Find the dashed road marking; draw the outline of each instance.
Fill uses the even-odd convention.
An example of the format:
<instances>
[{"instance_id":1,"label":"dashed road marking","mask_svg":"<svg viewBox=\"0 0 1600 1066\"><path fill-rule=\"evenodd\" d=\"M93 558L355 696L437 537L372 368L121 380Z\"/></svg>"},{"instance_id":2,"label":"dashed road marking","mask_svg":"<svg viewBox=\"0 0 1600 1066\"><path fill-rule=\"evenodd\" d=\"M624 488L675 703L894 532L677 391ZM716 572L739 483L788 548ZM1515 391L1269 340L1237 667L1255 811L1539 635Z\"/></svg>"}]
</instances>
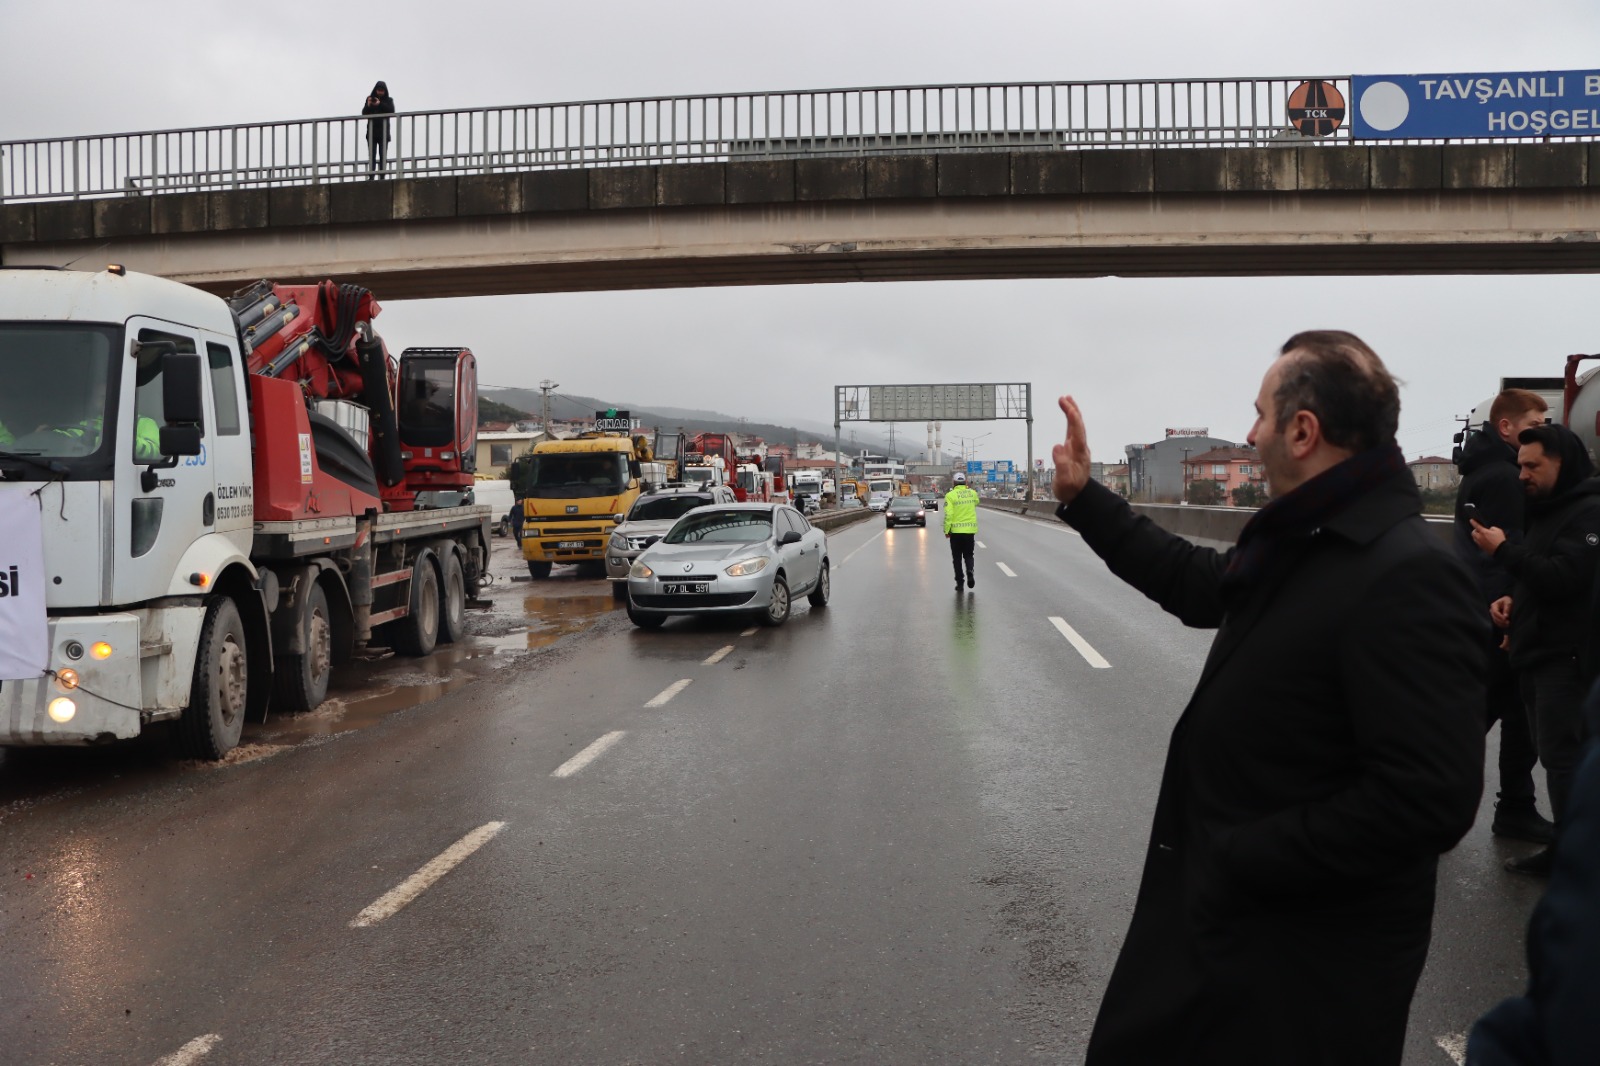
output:
<instances>
[{"instance_id":1,"label":"dashed road marking","mask_svg":"<svg viewBox=\"0 0 1600 1066\"><path fill-rule=\"evenodd\" d=\"M558 778L570 777L583 769L624 736L626 732L618 730L605 734L553 771L551 776Z\"/></svg>"},{"instance_id":2,"label":"dashed road marking","mask_svg":"<svg viewBox=\"0 0 1600 1066\"><path fill-rule=\"evenodd\" d=\"M449 847L400 884L362 911L350 924L352 928L369 927L382 921L398 912L505 828L506 822L489 822L475 829Z\"/></svg>"},{"instance_id":3,"label":"dashed road marking","mask_svg":"<svg viewBox=\"0 0 1600 1066\"><path fill-rule=\"evenodd\" d=\"M1051 615L1048 620L1067 640L1093 668L1100 669L1110 668L1111 664L1099 653L1061 617Z\"/></svg>"},{"instance_id":4,"label":"dashed road marking","mask_svg":"<svg viewBox=\"0 0 1600 1066\"><path fill-rule=\"evenodd\" d=\"M841 567L867 546L886 533L886 529L880 529L872 537L845 556L844 559L834 566L835 570Z\"/></svg>"},{"instance_id":5,"label":"dashed road marking","mask_svg":"<svg viewBox=\"0 0 1600 1066\"><path fill-rule=\"evenodd\" d=\"M1463 1066L1465 1062L1467 1043L1467 1034L1463 1033L1439 1035L1435 1039L1436 1044L1459 1066Z\"/></svg>"},{"instance_id":6,"label":"dashed road marking","mask_svg":"<svg viewBox=\"0 0 1600 1066\"><path fill-rule=\"evenodd\" d=\"M205 1057L223 1040L219 1034L208 1034L192 1040L176 1051L158 1060L154 1066L191 1066Z\"/></svg>"},{"instance_id":7,"label":"dashed road marking","mask_svg":"<svg viewBox=\"0 0 1600 1066\"><path fill-rule=\"evenodd\" d=\"M665 705L688 686L692 682L692 678L685 678L674 683L644 704L645 708L655 708Z\"/></svg>"},{"instance_id":8,"label":"dashed road marking","mask_svg":"<svg viewBox=\"0 0 1600 1066\"><path fill-rule=\"evenodd\" d=\"M979 540L975 542L976 546L981 549L987 549L987 545L983 541Z\"/></svg>"},{"instance_id":9,"label":"dashed road marking","mask_svg":"<svg viewBox=\"0 0 1600 1066\"><path fill-rule=\"evenodd\" d=\"M748 637L753 635L758 632L758 627L750 627L743 631L738 635L741 637Z\"/></svg>"},{"instance_id":10,"label":"dashed road marking","mask_svg":"<svg viewBox=\"0 0 1600 1066\"><path fill-rule=\"evenodd\" d=\"M1015 578L1017 575L1006 563L997 561L997 565L1004 574L1009 577Z\"/></svg>"},{"instance_id":11,"label":"dashed road marking","mask_svg":"<svg viewBox=\"0 0 1600 1066\"><path fill-rule=\"evenodd\" d=\"M734 650L734 645L728 645L721 648L703 661L703 665L715 665L719 663L729 654Z\"/></svg>"}]
</instances>

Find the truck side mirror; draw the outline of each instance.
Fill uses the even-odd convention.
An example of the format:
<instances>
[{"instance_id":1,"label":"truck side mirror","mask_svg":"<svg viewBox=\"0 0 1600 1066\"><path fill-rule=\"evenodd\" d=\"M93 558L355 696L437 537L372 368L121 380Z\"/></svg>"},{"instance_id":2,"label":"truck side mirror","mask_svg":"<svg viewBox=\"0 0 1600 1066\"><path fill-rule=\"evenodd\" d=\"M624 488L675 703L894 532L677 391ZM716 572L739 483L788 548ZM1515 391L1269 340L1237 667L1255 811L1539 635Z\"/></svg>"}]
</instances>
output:
<instances>
[{"instance_id":1,"label":"truck side mirror","mask_svg":"<svg viewBox=\"0 0 1600 1066\"><path fill-rule=\"evenodd\" d=\"M199 425L164 425L159 430L159 451L165 457L194 456L201 454L202 448L202 433Z\"/></svg>"},{"instance_id":2,"label":"truck side mirror","mask_svg":"<svg viewBox=\"0 0 1600 1066\"><path fill-rule=\"evenodd\" d=\"M639 460L635 459L629 459L628 464L630 478L637 479L641 477L641 468Z\"/></svg>"},{"instance_id":3,"label":"truck side mirror","mask_svg":"<svg viewBox=\"0 0 1600 1066\"><path fill-rule=\"evenodd\" d=\"M173 425L193 425L198 430L203 422L202 366L199 353L166 352L162 357L163 403L166 422Z\"/></svg>"}]
</instances>

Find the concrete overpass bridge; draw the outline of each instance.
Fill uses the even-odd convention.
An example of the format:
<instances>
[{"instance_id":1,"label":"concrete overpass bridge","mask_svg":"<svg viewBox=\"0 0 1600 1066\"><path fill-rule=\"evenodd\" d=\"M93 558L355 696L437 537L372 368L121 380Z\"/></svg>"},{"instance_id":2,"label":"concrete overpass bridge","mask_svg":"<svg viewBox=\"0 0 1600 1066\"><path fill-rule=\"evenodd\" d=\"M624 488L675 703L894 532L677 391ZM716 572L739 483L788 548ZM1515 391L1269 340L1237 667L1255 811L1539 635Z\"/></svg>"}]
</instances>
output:
<instances>
[{"instance_id":1,"label":"concrete overpass bridge","mask_svg":"<svg viewBox=\"0 0 1600 1066\"><path fill-rule=\"evenodd\" d=\"M608 289L840 281L1033 277L1588 272L1600 269L1600 144L1579 137L1482 143L1359 143L1347 131L1307 138L1289 125L1286 102L1301 78L906 87L609 101L405 114L391 118L388 168L374 175L368 166L368 119L348 117L0 144L0 264L114 261L225 293L263 275L282 280L340 277L395 298Z\"/></svg>"}]
</instances>

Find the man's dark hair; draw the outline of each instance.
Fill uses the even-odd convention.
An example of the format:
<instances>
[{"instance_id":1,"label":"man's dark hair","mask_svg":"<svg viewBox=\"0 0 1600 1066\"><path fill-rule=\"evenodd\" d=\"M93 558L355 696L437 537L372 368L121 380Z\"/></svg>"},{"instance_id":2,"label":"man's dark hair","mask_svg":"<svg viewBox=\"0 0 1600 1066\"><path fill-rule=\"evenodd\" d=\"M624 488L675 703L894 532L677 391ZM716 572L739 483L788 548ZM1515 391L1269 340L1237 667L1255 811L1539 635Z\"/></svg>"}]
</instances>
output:
<instances>
[{"instance_id":1,"label":"man's dark hair","mask_svg":"<svg viewBox=\"0 0 1600 1066\"><path fill-rule=\"evenodd\" d=\"M1400 407L1398 385L1374 351L1356 336L1346 331L1304 331L1293 336L1281 347L1282 373L1274 398L1277 428L1282 429L1297 411L1308 411L1317 417L1324 439L1334 446L1360 452L1395 443Z\"/></svg>"},{"instance_id":2,"label":"man's dark hair","mask_svg":"<svg viewBox=\"0 0 1600 1066\"><path fill-rule=\"evenodd\" d=\"M1518 434L1518 443L1524 445L1537 443L1542 447L1546 455L1559 460L1564 458L1565 449L1560 428L1550 423L1525 429Z\"/></svg>"}]
</instances>

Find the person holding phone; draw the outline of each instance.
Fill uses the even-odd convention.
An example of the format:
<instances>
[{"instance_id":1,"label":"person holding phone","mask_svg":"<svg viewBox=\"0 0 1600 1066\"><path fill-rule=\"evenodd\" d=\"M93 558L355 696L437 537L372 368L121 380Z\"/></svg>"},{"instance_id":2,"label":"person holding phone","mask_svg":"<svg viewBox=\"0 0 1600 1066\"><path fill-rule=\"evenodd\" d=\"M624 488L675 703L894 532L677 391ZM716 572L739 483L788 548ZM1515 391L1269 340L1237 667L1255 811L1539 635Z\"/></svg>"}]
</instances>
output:
<instances>
[{"instance_id":1,"label":"person holding phone","mask_svg":"<svg viewBox=\"0 0 1600 1066\"><path fill-rule=\"evenodd\" d=\"M377 117L369 120L367 134L369 146L369 175L374 175L385 169L387 151L390 140L389 119L385 117ZM395 105L384 81L379 80L375 84L364 105L362 115L386 116L395 114Z\"/></svg>"},{"instance_id":2,"label":"person holding phone","mask_svg":"<svg viewBox=\"0 0 1600 1066\"><path fill-rule=\"evenodd\" d=\"M1537 811L1533 775L1537 757L1516 675L1505 647L1509 618L1492 607L1510 594L1513 580L1503 563L1480 552L1472 539L1472 521L1503 530L1510 541L1521 543L1525 524L1526 495L1520 483L1517 462L1520 432L1546 422L1549 404L1536 392L1511 387L1492 400L1488 420L1464 442L1458 464L1462 476L1457 492L1453 542L1458 556L1471 568L1496 629L1485 651L1489 663L1484 706L1486 732L1500 722L1498 765L1499 788L1491 829L1493 835L1538 844L1550 844L1555 827Z\"/></svg>"}]
</instances>

